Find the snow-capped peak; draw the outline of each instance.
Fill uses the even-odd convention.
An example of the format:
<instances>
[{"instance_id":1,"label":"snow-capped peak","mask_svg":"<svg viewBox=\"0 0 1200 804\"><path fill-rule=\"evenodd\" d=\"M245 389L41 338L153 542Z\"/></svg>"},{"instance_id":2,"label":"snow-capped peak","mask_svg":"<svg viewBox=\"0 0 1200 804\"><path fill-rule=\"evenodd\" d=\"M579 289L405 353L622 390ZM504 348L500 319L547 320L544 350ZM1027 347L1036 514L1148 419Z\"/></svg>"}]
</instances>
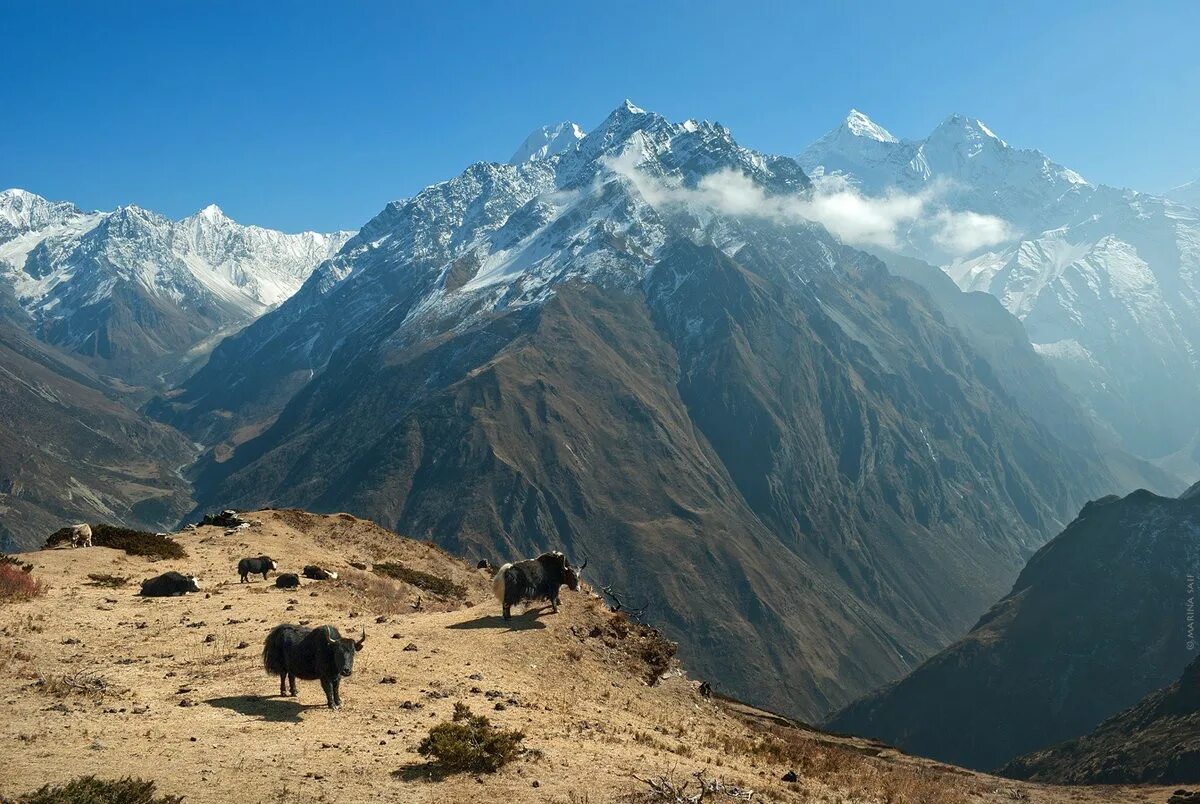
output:
<instances>
[{"instance_id":1,"label":"snow-capped peak","mask_svg":"<svg viewBox=\"0 0 1200 804\"><path fill-rule=\"evenodd\" d=\"M864 137L881 142L898 143L898 139L885 129L874 122L865 114L852 108L843 122L843 127L851 134L857 137Z\"/></svg>"},{"instance_id":2,"label":"snow-capped peak","mask_svg":"<svg viewBox=\"0 0 1200 804\"><path fill-rule=\"evenodd\" d=\"M979 141L983 139L991 140L1003 148L1009 148L1008 144L989 129L981 120L956 113L949 116L938 126L930 136L929 140L939 139Z\"/></svg>"},{"instance_id":3,"label":"snow-capped peak","mask_svg":"<svg viewBox=\"0 0 1200 804\"><path fill-rule=\"evenodd\" d=\"M197 213L198 216L209 220L226 219L228 218L217 204L209 204Z\"/></svg>"},{"instance_id":4,"label":"snow-capped peak","mask_svg":"<svg viewBox=\"0 0 1200 804\"><path fill-rule=\"evenodd\" d=\"M509 164L518 165L526 162L546 159L569 150L585 137L585 133L579 125L569 120L553 125L542 126L530 134L509 160Z\"/></svg>"}]
</instances>

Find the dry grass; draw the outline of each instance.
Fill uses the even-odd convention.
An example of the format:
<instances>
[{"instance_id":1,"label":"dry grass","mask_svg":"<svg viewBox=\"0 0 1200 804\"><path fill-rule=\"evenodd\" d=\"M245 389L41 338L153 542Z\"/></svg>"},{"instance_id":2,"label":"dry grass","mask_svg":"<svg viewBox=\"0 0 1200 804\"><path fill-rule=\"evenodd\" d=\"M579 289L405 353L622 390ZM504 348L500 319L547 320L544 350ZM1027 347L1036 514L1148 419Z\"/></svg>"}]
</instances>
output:
<instances>
[{"instance_id":1,"label":"dry grass","mask_svg":"<svg viewBox=\"0 0 1200 804\"><path fill-rule=\"evenodd\" d=\"M108 679L101 674L85 671L59 675L39 676L33 686L38 691L56 698L65 698L75 696L98 700L107 696L123 694L125 691L114 687Z\"/></svg>"},{"instance_id":2,"label":"dry grass","mask_svg":"<svg viewBox=\"0 0 1200 804\"><path fill-rule=\"evenodd\" d=\"M881 762L868 753L817 740L790 728L772 727L760 736L751 738L721 735L709 740L707 744L731 755L747 757L770 764L783 771L793 770L798 776L816 780L833 789L849 792L852 797L889 804L966 804L975 790L971 790L962 778L928 766Z\"/></svg>"}]
</instances>

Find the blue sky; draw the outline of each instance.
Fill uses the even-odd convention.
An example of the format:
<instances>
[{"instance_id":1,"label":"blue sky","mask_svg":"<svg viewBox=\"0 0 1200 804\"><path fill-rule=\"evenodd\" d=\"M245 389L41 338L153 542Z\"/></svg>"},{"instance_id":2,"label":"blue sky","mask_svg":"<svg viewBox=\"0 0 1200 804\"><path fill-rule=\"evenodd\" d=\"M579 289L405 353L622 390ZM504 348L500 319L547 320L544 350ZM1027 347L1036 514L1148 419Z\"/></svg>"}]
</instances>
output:
<instances>
[{"instance_id":1,"label":"blue sky","mask_svg":"<svg viewBox=\"0 0 1200 804\"><path fill-rule=\"evenodd\" d=\"M723 122L746 146L794 154L857 107L902 138L922 136L951 111L977 116L1013 145L1038 148L1093 180L1156 191L1200 176L1200 62L1194 41L1200 28L1200 2L1053 2L858 3L656 2L543 3L137 2L0 2L5 78L0 84L0 187L16 186L95 209L133 202L179 218L215 201L237 220L290 230L357 228L388 202L455 174L472 161L506 159L530 130L543 123L572 118L589 129L626 97L671 119L702 118Z\"/></svg>"}]
</instances>

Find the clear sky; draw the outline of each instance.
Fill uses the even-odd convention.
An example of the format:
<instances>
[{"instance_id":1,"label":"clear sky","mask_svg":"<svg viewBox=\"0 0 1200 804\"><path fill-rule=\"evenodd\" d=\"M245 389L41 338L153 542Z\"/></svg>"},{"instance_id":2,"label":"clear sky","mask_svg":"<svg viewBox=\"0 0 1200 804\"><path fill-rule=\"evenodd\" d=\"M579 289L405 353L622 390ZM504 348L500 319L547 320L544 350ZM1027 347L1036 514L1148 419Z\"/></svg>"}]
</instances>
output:
<instances>
[{"instance_id":1,"label":"clear sky","mask_svg":"<svg viewBox=\"0 0 1200 804\"><path fill-rule=\"evenodd\" d=\"M357 228L389 201L456 174L473 160L505 160L533 127L569 118L590 129L626 97L671 119L702 118L724 122L743 144L775 153L796 153L857 107L900 137L920 137L953 111L978 117L1013 145L1038 148L1095 181L1157 191L1200 176L1200 2L1011 2L1007 1L782 3L640 0L457 3L281 2L69 2L0 0L0 38L5 68L0 87L0 187L16 186L93 209L133 203L179 218L215 201L234 219L288 230Z\"/></svg>"}]
</instances>

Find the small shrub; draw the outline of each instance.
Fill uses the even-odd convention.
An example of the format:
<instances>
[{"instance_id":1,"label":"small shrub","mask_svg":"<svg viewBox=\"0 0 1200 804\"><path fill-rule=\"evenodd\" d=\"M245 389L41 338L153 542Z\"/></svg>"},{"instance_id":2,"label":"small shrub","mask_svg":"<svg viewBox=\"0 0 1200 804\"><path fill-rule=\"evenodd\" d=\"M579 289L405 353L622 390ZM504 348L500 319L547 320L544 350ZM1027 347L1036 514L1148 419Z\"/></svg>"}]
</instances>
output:
<instances>
[{"instance_id":1,"label":"small shrub","mask_svg":"<svg viewBox=\"0 0 1200 804\"><path fill-rule=\"evenodd\" d=\"M104 524L92 525L93 537L93 545L122 550L130 555L148 557L154 559L173 559L186 558L187 554L183 547L171 539L155 533ZM48 538L45 547L50 548L70 541L71 528L67 527L57 531Z\"/></svg>"},{"instance_id":2,"label":"small shrub","mask_svg":"<svg viewBox=\"0 0 1200 804\"><path fill-rule=\"evenodd\" d=\"M24 562L15 557L0 553L0 566L8 565L16 567L27 573L32 571L33 567L33 563Z\"/></svg>"},{"instance_id":3,"label":"small shrub","mask_svg":"<svg viewBox=\"0 0 1200 804\"><path fill-rule=\"evenodd\" d=\"M171 795L155 796L155 782L128 777L114 781L97 779L93 776L84 776L71 780L64 785L56 786L47 785L34 792L21 796L16 800L21 804L178 804L183 801L183 797Z\"/></svg>"},{"instance_id":4,"label":"small shrub","mask_svg":"<svg viewBox=\"0 0 1200 804\"><path fill-rule=\"evenodd\" d=\"M10 563L0 563L0 602L8 603L13 602L26 601L45 594L47 588L44 583L34 578L30 571L31 567L20 567Z\"/></svg>"},{"instance_id":5,"label":"small shrub","mask_svg":"<svg viewBox=\"0 0 1200 804\"><path fill-rule=\"evenodd\" d=\"M399 562L384 562L373 565L375 572L409 584L423 591L444 597L450 597L462 599L466 597L466 587L455 583L449 579L410 568Z\"/></svg>"},{"instance_id":6,"label":"small shrub","mask_svg":"<svg viewBox=\"0 0 1200 804\"><path fill-rule=\"evenodd\" d=\"M468 706L460 702L455 704L452 720L433 727L429 735L420 742L417 750L423 756L431 758L443 772L494 772L521 754L521 743L524 738L523 732L494 727L486 717L472 714Z\"/></svg>"},{"instance_id":7,"label":"small shrub","mask_svg":"<svg viewBox=\"0 0 1200 804\"><path fill-rule=\"evenodd\" d=\"M90 581L89 585L107 588L117 588L124 587L131 578L102 573L89 573L88 577Z\"/></svg>"}]
</instances>

